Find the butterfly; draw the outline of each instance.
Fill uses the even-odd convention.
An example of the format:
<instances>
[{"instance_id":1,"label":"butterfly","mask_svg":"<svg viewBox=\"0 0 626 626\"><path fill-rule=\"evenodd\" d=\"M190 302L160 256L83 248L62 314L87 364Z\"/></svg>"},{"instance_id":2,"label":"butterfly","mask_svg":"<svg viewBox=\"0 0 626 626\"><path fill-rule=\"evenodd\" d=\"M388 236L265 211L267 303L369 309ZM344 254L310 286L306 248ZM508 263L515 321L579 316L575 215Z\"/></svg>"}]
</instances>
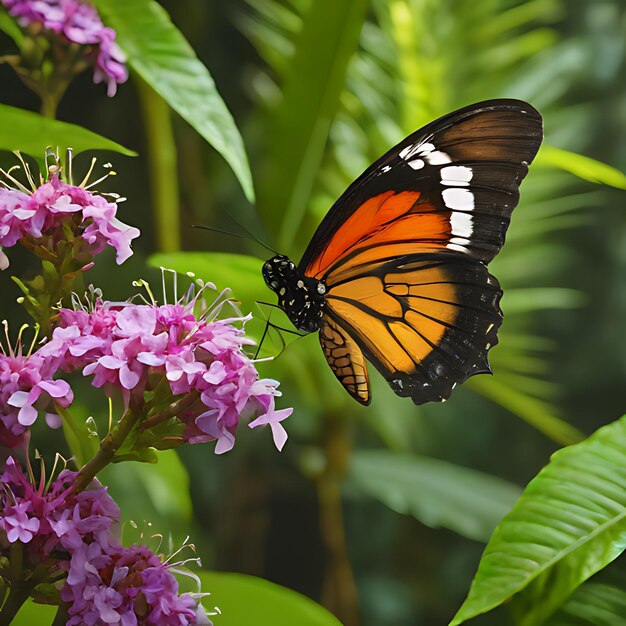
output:
<instances>
[{"instance_id":1,"label":"butterfly","mask_svg":"<svg viewBox=\"0 0 626 626\"><path fill-rule=\"evenodd\" d=\"M367 360L380 372L397 395L411 398L417 404L448 399L454 387L477 373L491 373L487 355L496 342L503 316L499 303L503 290L486 268L503 246L511 214L519 199L518 188L542 142L542 117L527 102L500 98L473 104L442 117L410 135L365 170L335 202L315 232L298 266L280 253L263 264L262 272L265 282L278 296L278 304L298 330L319 333L320 346L333 373L351 396L365 406L371 399Z\"/></svg>"}]
</instances>

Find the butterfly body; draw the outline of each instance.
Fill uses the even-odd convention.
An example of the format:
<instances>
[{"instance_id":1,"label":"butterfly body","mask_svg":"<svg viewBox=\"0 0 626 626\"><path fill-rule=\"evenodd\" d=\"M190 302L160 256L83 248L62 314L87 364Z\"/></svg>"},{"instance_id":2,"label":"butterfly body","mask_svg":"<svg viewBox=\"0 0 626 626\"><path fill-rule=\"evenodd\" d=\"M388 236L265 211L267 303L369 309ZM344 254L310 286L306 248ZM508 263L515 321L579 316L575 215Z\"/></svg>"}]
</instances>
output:
<instances>
[{"instance_id":1,"label":"butterfly body","mask_svg":"<svg viewBox=\"0 0 626 626\"><path fill-rule=\"evenodd\" d=\"M503 316L499 304L502 290L486 267L503 246L511 214L519 199L518 188L542 141L541 115L529 104L518 100L493 100L471 105L447 115L416 131L372 164L337 200L314 234L298 266L280 254L264 264L262 273L269 287L279 295L279 305L298 329L318 333L322 350L334 374L351 396L364 405L371 400L367 360L375 366L397 395L410 397L416 404L447 399L456 385L473 375L490 372L486 353L495 345Z\"/></svg>"},{"instance_id":2,"label":"butterfly body","mask_svg":"<svg viewBox=\"0 0 626 626\"><path fill-rule=\"evenodd\" d=\"M301 273L292 261L284 255L277 255L264 264L262 271L265 282L278 296L279 305L285 312L295 327L306 332L316 332L321 326L325 303L324 296L326 288L323 282L309 277Z\"/></svg>"}]
</instances>

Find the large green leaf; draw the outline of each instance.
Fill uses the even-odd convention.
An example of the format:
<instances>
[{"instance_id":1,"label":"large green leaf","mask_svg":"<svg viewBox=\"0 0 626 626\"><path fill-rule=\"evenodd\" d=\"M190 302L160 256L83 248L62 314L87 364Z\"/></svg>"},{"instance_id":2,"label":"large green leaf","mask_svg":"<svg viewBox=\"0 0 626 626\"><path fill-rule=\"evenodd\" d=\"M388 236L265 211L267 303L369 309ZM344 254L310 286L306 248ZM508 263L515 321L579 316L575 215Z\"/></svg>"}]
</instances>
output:
<instances>
[{"instance_id":1,"label":"large green leaf","mask_svg":"<svg viewBox=\"0 0 626 626\"><path fill-rule=\"evenodd\" d=\"M265 140L265 167L258 179L259 205L267 217L272 230L276 233L278 246L287 252L297 233L306 209L326 144L330 127L338 108L340 95L344 87L348 63L357 49L360 31L364 20L367 4L366 0L317 0L311 3L303 21L303 26L296 43L295 55L288 68L281 104L273 113L272 121L268 124Z\"/></svg>"},{"instance_id":2,"label":"large green leaf","mask_svg":"<svg viewBox=\"0 0 626 626\"><path fill-rule=\"evenodd\" d=\"M412 515L423 523L434 528L443 527L450 529L466 537L480 541L487 541L497 524L511 508L521 493L520 488L499 478L433 458L405 455L382 450L354 451L351 457L348 478L350 487L377 499L399 513Z\"/></svg>"},{"instance_id":3,"label":"large green leaf","mask_svg":"<svg viewBox=\"0 0 626 626\"><path fill-rule=\"evenodd\" d=\"M69 147L73 148L75 153L87 150L108 150L121 153L128 156L136 156L136 153L115 142L74 124L49 119L35 113L6 105L0 104L0 150L19 151L39 159L43 157L46 147L59 148L62 153Z\"/></svg>"},{"instance_id":4,"label":"large green leaf","mask_svg":"<svg viewBox=\"0 0 626 626\"><path fill-rule=\"evenodd\" d=\"M95 4L102 13L107 23L116 30L119 44L127 56L129 65L179 114L226 159L240 182L248 199L253 202L254 194L251 175L242 139L230 113L218 92L209 71L198 58L184 36L172 23L166 11L154 0L95 0Z\"/></svg>"},{"instance_id":5,"label":"large green leaf","mask_svg":"<svg viewBox=\"0 0 626 626\"><path fill-rule=\"evenodd\" d=\"M626 546L626 416L599 430L583 442L556 452L548 465L531 482L514 508L500 523L485 550L467 598L450 625L460 624L499 605L515 596L511 605L520 616L520 626L535 626L544 622L582 582L616 558Z\"/></svg>"},{"instance_id":6,"label":"large green leaf","mask_svg":"<svg viewBox=\"0 0 626 626\"><path fill-rule=\"evenodd\" d=\"M203 592L210 592L211 596L204 602L205 606L216 606L221 614L210 617L216 626L241 626L245 625L266 626L341 626L340 622L325 609L310 599L290 589L282 587L265 580L241 574L227 573L199 572Z\"/></svg>"},{"instance_id":7,"label":"large green leaf","mask_svg":"<svg viewBox=\"0 0 626 626\"><path fill-rule=\"evenodd\" d=\"M572 595L561 609L547 622L545 626L615 626L621 624L626 624L626 590L620 586L589 581L580 586Z\"/></svg>"},{"instance_id":8,"label":"large green leaf","mask_svg":"<svg viewBox=\"0 0 626 626\"><path fill-rule=\"evenodd\" d=\"M180 526L190 522L192 515L192 506L189 490L189 475L175 450L159 451L157 464L147 463L127 462L109 465L101 474L100 479L109 486L112 495L122 508L126 519L133 519L137 522L150 521L158 531L166 531L159 523Z\"/></svg>"}]
</instances>

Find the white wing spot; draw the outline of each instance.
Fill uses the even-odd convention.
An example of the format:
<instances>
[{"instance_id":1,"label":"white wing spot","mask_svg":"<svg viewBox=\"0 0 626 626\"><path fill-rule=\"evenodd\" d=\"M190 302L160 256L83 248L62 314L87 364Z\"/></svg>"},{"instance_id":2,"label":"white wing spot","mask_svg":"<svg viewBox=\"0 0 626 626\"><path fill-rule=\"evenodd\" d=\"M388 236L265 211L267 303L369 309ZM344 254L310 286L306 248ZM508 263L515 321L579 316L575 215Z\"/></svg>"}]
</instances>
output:
<instances>
[{"instance_id":1,"label":"white wing spot","mask_svg":"<svg viewBox=\"0 0 626 626\"><path fill-rule=\"evenodd\" d=\"M410 161L409 160L408 164L412 169L417 170L423 168L425 164L423 160L421 159L415 159Z\"/></svg>"},{"instance_id":2,"label":"white wing spot","mask_svg":"<svg viewBox=\"0 0 626 626\"><path fill-rule=\"evenodd\" d=\"M469 182L471 181L473 174L471 167L461 166L448 166L443 168L440 170L441 180L441 184L445 186L469 186Z\"/></svg>"},{"instance_id":3,"label":"white wing spot","mask_svg":"<svg viewBox=\"0 0 626 626\"><path fill-rule=\"evenodd\" d=\"M470 211L474 209L474 195L467 189L453 187L442 190L442 197L446 206L451 209L461 211L465 210Z\"/></svg>"},{"instance_id":4,"label":"white wing spot","mask_svg":"<svg viewBox=\"0 0 626 626\"><path fill-rule=\"evenodd\" d=\"M422 146L411 144L403 149L399 154L400 158L407 160L411 158L417 153L422 154L422 149L421 151Z\"/></svg>"},{"instance_id":5,"label":"white wing spot","mask_svg":"<svg viewBox=\"0 0 626 626\"><path fill-rule=\"evenodd\" d=\"M472 235L473 229L473 222L472 215L468 213L452 212L450 218L451 229L452 235L460 237L468 238Z\"/></svg>"},{"instance_id":6,"label":"white wing spot","mask_svg":"<svg viewBox=\"0 0 626 626\"><path fill-rule=\"evenodd\" d=\"M423 143L417 147L417 152L421 155L425 155L429 153L430 153L436 149L433 143Z\"/></svg>"},{"instance_id":7,"label":"white wing spot","mask_svg":"<svg viewBox=\"0 0 626 626\"><path fill-rule=\"evenodd\" d=\"M445 164L453 162L450 157L447 153L440 151L429 152L425 157L429 164L434 165L440 165Z\"/></svg>"},{"instance_id":8,"label":"white wing spot","mask_svg":"<svg viewBox=\"0 0 626 626\"><path fill-rule=\"evenodd\" d=\"M462 245L458 245L454 243L447 243L446 248L460 252L464 253L468 253L468 249Z\"/></svg>"}]
</instances>

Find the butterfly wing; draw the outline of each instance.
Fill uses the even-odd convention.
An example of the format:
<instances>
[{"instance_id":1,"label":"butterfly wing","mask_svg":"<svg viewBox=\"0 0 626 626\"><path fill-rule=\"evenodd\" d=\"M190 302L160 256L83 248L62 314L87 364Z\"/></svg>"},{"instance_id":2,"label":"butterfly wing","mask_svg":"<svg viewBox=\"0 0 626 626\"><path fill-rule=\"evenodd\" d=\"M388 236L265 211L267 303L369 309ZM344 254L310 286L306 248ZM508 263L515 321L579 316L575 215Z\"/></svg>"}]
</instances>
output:
<instances>
[{"instance_id":1,"label":"butterfly wing","mask_svg":"<svg viewBox=\"0 0 626 626\"><path fill-rule=\"evenodd\" d=\"M331 287L326 296L325 324L335 323L341 329L347 346L351 339L357 348L347 351L351 358L343 364L360 363L361 352L377 368L398 395L411 397L416 404L447 399L455 385L478 373L490 372L487 357L488 350L497 343L497 333L503 317L498 303L502 294L499 285L484 265L453 252L443 252L436 254L414 254L372 265L360 274ZM331 366L346 389L356 398L355 394L346 383L346 375L340 376L334 363L329 359Z\"/></svg>"},{"instance_id":2,"label":"butterfly wing","mask_svg":"<svg viewBox=\"0 0 626 626\"><path fill-rule=\"evenodd\" d=\"M336 332L346 346L347 371L338 366L330 342L321 335L322 346L333 371L353 397L370 399L349 371L361 367L363 354L382 373L397 394L411 397L417 404L447 398L456 384L477 373L489 371L486 352L497 343L497 332L502 320L499 285L484 266L501 250L512 211L519 199L518 188L542 141L541 115L527 103L514 100L492 100L469 106L443 117L406 138L367 169L335 203L315 233L298 267L304 275L323 281L327 288L323 333Z\"/></svg>"},{"instance_id":3,"label":"butterfly wing","mask_svg":"<svg viewBox=\"0 0 626 626\"><path fill-rule=\"evenodd\" d=\"M319 335L323 352L334 374L351 396L362 404L366 405L370 404L370 390L368 373L364 355L358 344L342 326L330 316L326 315L323 320Z\"/></svg>"},{"instance_id":4,"label":"butterfly wing","mask_svg":"<svg viewBox=\"0 0 626 626\"><path fill-rule=\"evenodd\" d=\"M541 115L527 103L514 100L492 100L472 105L443 117L411 135L379 159L358 178L334 204L316 231L299 264L299 270L305 274L325 281L345 277L353 270L381 259L391 259L407 254L445 249L463 253L478 261L488 263L502 247L512 211L519 199L518 188L543 139Z\"/></svg>"}]
</instances>

